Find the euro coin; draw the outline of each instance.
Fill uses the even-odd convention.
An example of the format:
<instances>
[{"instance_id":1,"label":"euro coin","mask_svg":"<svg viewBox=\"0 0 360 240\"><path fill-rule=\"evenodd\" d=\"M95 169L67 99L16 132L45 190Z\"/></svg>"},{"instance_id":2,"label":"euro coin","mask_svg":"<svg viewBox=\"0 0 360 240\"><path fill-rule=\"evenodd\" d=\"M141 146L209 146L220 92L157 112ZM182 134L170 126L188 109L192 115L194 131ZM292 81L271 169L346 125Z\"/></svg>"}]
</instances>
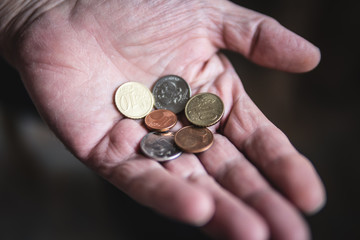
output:
<instances>
[{"instance_id":1,"label":"euro coin","mask_svg":"<svg viewBox=\"0 0 360 240\"><path fill-rule=\"evenodd\" d=\"M153 87L152 93L153 93L155 101L155 109L166 109L171 111L176 114L184 110L185 106L191 95L191 91L190 87L184 79L178 76L174 75L167 75L157 80Z\"/></svg>"},{"instance_id":2,"label":"euro coin","mask_svg":"<svg viewBox=\"0 0 360 240\"><path fill-rule=\"evenodd\" d=\"M222 117L224 113L224 105L220 97L214 94L210 93L200 93L193 96L187 103L185 109L185 114L187 119L193 124L197 126L204 127L210 126L216 124Z\"/></svg>"},{"instance_id":3,"label":"euro coin","mask_svg":"<svg viewBox=\"0 0 360 240\"><path fill-rule=\"evenodd\" d=\"M180 156L182 152L176 145L174 141L174 133L170 132L165 133L151 132L145 135L140 144L141 150L147 157L152 158L160 162L172 160Z\"/></svg>"},{"instance_id":4,"label":"euro coin","mask_svg":"<svg viewBox=\"0 0 360 240\"><path fill-rule=\"evenodd\" d=\"M186 152L193 153L198 153L203 152L210 148L213 143L213 136L212 132L208 129L206 128L202 128L194 126L186 126L179 130L175 135L175 142L177 146L181 149Z\"/></svg>"},{"instance_id":5,"label":"euro coin","mask_svg":"<svg viewBox=\"0 0 360 240\"><path fill-rule=\"evenodd\" d=\"M115 94L115 103L119 111L124 115L129 118L135 119L139 119L145 117L153 108L154 102L154 98L150 90L144 85L140 83L136 82L126 82L120 86L117 90Z\"/></svg>"},{"instance_id":6,"label":"euro coin","mask_svg":"<svg viewBox=\"0 0 360 240\"><path fill-rule=\"evenodd\" d=\"M177 122L177 117L174 113L169 110L163 109L159 109L151 112L145 117L145 124L149 130L153 131L164 132L168 131L173 127L174 127Z\"/></svg>"}]
</instances>

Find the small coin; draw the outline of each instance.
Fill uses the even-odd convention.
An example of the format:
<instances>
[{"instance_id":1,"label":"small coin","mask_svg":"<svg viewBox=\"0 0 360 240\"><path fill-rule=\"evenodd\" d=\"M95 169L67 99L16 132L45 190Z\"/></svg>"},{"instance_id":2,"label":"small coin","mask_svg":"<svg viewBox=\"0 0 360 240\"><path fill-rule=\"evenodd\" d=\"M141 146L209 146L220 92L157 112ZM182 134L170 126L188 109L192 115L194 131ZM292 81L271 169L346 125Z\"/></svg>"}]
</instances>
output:
<instances>
[{"instance_id":1,"label":"small coin","mask_svg":"<svg viewBox=\"0 0 360 240\"><path fill-rule=\"evenodd\" d=\"M155 108L160 109L166 109L171 111L176 114L182 111L185 107L185 106L191 95L191 91L190 87L185 80L178 76L174 75L168 75L158 79L153 87L152 93L153 93L155 100Z\"/></svg>"},{"instance_id":2,"label":"small coin","mask_svg":"<svg viewBox=\"0 0 360 240\"><path fill-rule=\"evenodd\" d=\"M224 105L221 99L217 95L210 93L200 93L193 96L187 103L185 109L185 114L188 120L193 124L197 126L204 127L210 126L216 124L222 117L224 113Z\"/></svg>"},{"instance_id":3,"label":"small coin","mask_svg":"<svg viewBox=\"0 0 360 240\"><path fill-rule=\"evenodd\" d=\"M177 122L177 117L174 113L169 110L163 109L157 109L159 110L155 110L148 114L145 118L145 123L148 129L152 130L153 131L164 132L168 131L173 127L174 127Z\"/></svg>"},{"instance_id":4,"label":"small coin","mask_svg":"<svg viewBox=\"0 0 360 240\"><path fill-rule=\"evenodd\" d=\"M165 133L151 132L150 132L143 138L140 144L140 146L144 154L149 157L161 162L164 161L172 160L180 156L182 152L176 145L174 141L174 133L170 132Z\"/></svg>"},{"instance_id":5,"label":"small coin","mask_svg":"<svg viewBox=\"0 0 360 240\"><path fill-rule=\"evenodd\" d=\"M129 118L135 119L139 119L145 117L153 108L154 103L154 99L152 94L150 90L144 85L140 83L136 82L126 82L119 87L116 92L115 97L115 103L119 111L124 115Z\"/></svg>"},{"instance_id":6,"label":"small coin","mask_svg":"<svg viewBox=\"0 0 360 240\"><path fill-rule=\"evenodd\" d=\"M186 126L179 130L175 135L175 142L177 146L181 149L186 152L195 153L199 153L205 151L210 148L213 143L213 136L212 132L208 129L206 128L202 128L194 126Z\"/></svg>"}]
</instances>

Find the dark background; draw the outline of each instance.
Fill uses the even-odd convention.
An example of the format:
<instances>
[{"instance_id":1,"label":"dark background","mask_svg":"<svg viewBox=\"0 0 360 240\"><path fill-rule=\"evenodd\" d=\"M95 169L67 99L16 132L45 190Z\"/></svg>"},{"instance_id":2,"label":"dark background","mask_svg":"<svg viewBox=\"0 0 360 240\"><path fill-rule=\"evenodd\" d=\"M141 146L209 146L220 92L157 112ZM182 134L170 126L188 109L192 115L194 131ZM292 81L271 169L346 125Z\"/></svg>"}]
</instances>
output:
<instances>
[{"instance_id":1,"label":"dark background","mask_svg":"<svg viewBox=\"0 0 360 240\"><path fill-rule=\"evenodd\" d=\"M322 61L314 71L304 74L290 74L262 68L248 62L237 54L226 52L236 68L249 94L262 111L281 129L286 133L294 145L313 162L325 184L328 196L328 202L324 209L314 216L307 217L314 239L360 239L360 208L358 204L360 200L360 159L358 155L360 127L359 86L359 38L357 33L360 28L358 17L359 13L359 5L356 1L294 0L247 0L238 2L242 5L271 16L288 28L309 40L322 50ZM0 108L0 239L146 239L150 238L165 239L206 239L197 229L166 219L139 205L96 175L76 160L52 134L38 116L16 72L1 59Z\"/></svg>"}]
</instances>

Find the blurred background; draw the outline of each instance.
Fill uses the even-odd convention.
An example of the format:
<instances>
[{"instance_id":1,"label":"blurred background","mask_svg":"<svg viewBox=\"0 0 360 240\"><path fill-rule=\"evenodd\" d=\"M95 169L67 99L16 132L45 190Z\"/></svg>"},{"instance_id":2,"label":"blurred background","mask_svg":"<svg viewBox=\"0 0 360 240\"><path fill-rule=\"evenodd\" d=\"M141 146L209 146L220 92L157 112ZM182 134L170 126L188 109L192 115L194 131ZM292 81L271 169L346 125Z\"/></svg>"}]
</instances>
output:
<instances>
[{"instance_id":1,"label":"blurred background","mask_svg":"<svg viewBox=\"0 0 360 240\"><path fill-rule=\"evenodd\" d=\"M290 74L262 68L250 63L237 54L226 52L233 63L249 94L267 117L286 133L296 148L310 159L318 171L326 186L328 197L328 202L324 209L316 215L306 217L313 234L313 239L360 239L360 206L360 160L358 152L360 132L359 59L359 3L354 1L294 0L245 0L237 2L243 6L253 9L273 17L288 28L309 40L322 50L322 61L314 71L304 74ZM169 220L139 205L88 169L71 155L49 130L39 117L26 92L17 73L1 59L0 66L2 78L0 85L0 239L122 239L137 240L153 238L162 239L208 239L195 228Z\"/></svg>"}]
</instances>

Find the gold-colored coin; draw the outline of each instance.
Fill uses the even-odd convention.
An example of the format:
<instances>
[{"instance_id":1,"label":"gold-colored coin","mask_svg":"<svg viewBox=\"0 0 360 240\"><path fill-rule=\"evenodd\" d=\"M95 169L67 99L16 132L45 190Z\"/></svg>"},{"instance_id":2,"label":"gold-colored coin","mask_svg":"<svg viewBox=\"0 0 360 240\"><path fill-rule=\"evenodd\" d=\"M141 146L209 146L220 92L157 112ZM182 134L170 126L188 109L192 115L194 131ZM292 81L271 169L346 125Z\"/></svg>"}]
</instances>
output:
<instances>
[{"instance_id":1,"label":"gold-colored coin","mask_svg":"<svg viewBox=\"0 0 360 240\"><path fill-rule=\"evenodd\" d=\"M144 85L140 83L136 82L126 82L119 87L116 92L115 97L115 103L119 111L124 115L129 118L135 119L139 119L144 117L152 111L154 103L154 98L150 90Z\"/></svg>"},{"instance_id":2,"label":"gold-colored coin","mask_svg":"<svg viewBox=\"0 0 360 240\"><path fill-rule=\"evenodd\" d=\"M187 103L185 107L185 114L188 120L193 124L201 127L205 127L213 125L217 123L222 117L224 113L224 105L221 99L217 95L210 93L200 93L193 96Z\"/></svg>"}]
</instances>

